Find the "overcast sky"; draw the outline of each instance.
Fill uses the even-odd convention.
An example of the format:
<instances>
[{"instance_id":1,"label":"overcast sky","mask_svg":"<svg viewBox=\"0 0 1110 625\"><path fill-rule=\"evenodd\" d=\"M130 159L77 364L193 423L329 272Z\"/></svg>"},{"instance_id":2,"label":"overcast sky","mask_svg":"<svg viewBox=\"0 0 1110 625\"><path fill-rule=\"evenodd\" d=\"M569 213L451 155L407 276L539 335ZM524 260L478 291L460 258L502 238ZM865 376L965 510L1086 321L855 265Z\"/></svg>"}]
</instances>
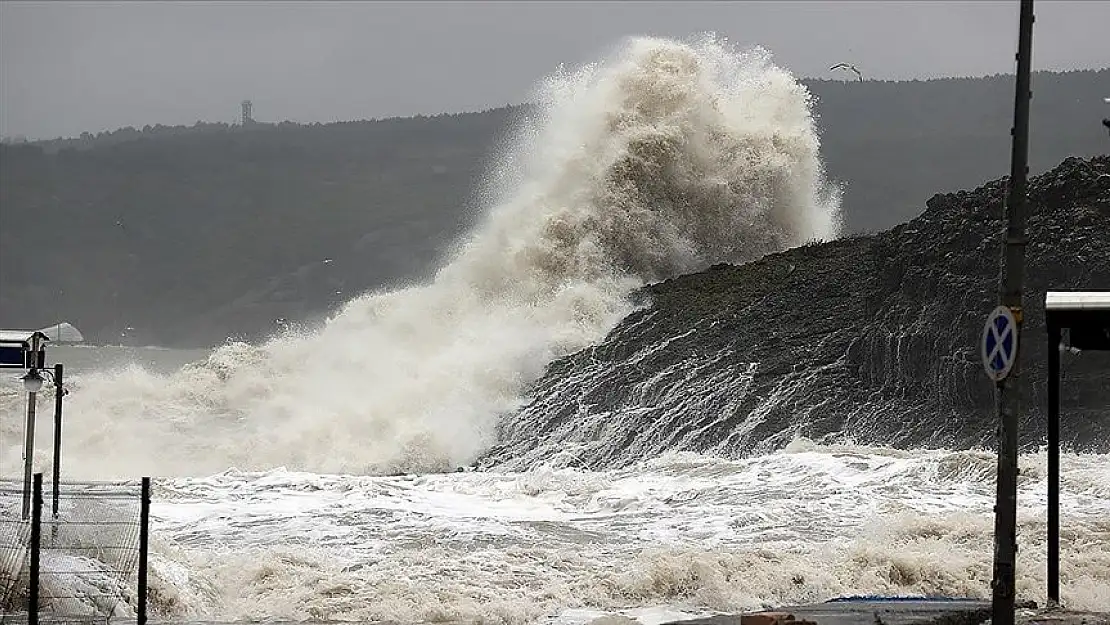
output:
<instances>
[{"instance_id":1,"label":"overcast sky","mask_svg":"<svg viewBox=\"0 0 1110 625\"><path fill-rule=\"evenodd\" d=\"M759 44L771 50L777 63L804 77L844 77L826 69L840 60L853 62L870 77L899 79L1013 73L1019 0L947 2L934 1L790 2L465 2L234 2L25 2L2 0L0 4L0 135L45 138L150 124L191 124L197 120L234 122L242 99L253 100L256 120L328 121L483 109L526 100L533 84L561 62L573 65L594 59L624 36L646 34L686 38L711 30L741 44ZM1110 21L1110 1L1038 1L1033 61L1036 69L1100 68L1110 65L1107 25Z\"/></svg>"}]
</instances>

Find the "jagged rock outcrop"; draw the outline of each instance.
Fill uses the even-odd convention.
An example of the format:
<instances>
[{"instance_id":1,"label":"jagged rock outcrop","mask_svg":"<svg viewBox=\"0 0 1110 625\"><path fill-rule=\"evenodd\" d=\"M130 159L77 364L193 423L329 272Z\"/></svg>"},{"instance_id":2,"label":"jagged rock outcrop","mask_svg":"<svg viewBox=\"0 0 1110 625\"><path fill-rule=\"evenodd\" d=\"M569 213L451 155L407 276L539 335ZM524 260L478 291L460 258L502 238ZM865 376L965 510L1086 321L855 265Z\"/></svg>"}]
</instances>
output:
<instances>
[{"instance_id":1,"label":"jagged rock outcrop","mask_svg":"<svg viewBox=\"0 0 1110 625\"><path fill-rule=\"evenodd\" d=\"M899 446L969 447L994 445L993 387L983 372L976 345L985 317L997 302L1006 179L999 179L976 190L933 196L921 216L886 232L797 248L741 266L719 266L645 288L646 305L623 321L601 344L555 362L533 387L530 402L502 421L498 444L478 464L513 469L540 463L595 467L625 464L669 450L690 450L734 455L775 449L797 436ZM1046 332L1042 315L1045 290L1110 290L1110 155L1086 160L1072 158L1030 182L1031 210L1026 265L1026 317L1022 380L1027 408L1022 424L1022 443L1034 446L1044 438ZM1110 353L1084 353L1064 355L1062 440L1075 449L1110 450Z\"/></svg>"}]
</instances>

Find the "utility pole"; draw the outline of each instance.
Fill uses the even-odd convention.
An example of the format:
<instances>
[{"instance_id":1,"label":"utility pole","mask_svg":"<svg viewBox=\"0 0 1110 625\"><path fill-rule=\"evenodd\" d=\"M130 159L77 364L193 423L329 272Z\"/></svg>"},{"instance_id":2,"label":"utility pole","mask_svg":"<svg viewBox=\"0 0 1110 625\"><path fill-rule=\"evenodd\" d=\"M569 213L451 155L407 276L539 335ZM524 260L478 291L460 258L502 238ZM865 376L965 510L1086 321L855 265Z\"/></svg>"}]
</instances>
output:
<instances>
[{"instance_id":1,"label":"utility pole","mask_svg":"<svg viewBox=\"0 0 1110 625\"><path fill-rule=\"evenodd\" d=\"M1029 115L1031 95L1031 61L1033 21L1033 0L1020 0L1019 33L1012 146L1011 170L1006 205L1007 223L1000 290L1000 305L1010 309L1016 323L1016 346L1020 350L1023 322L1022 291L1026 242L1025 225L1027 214L1027 174ZM1013 365L1008 376L998 381L996 397L999 428L998 439L997 493L995 508L995 546L992 591L992 625L1013 625L1015 620L1016 510L1018 466L1018 430L1022 405L1020 382L1020 352L1013 355Z\"/></svg>"}]
</instances>

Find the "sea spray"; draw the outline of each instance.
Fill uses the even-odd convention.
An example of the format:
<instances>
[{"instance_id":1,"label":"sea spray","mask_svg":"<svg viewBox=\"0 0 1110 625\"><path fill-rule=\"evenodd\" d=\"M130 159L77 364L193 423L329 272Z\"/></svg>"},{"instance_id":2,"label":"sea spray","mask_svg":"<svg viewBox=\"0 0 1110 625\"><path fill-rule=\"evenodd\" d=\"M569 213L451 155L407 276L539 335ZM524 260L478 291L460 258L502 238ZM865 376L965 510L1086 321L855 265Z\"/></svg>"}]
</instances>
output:
<instances>
[{"instance_id":1,"label":"sea spray","mask_svg":"<svg viewBox=\"0 0 1110 625\"><path fill-rule=\"evenodd\" d=\"M83 378L75 384L67 411L66 451L69 474L84 477L205 474L233 467L252 469L283 467L324 472L373 473L441 471L468 463L492 443L498 416L517 407L528 385L554 359L597 341L633 308L628 295L643 284L723 262L740 262L807 241L835 236L838 220L837 198L824 183L809 93L789 72L773 65L763 49L739 50L711 36L689 44L645 37L627 40L604 60L573 71L560 70L539 85L537 112L495 162L487 181L490 199L486 215L429 284L365 295L349 302L317 331L284 334L260 345L231 344L217 349L206 361L165 377L137 367ZM5 442L19 422L15 401L4 403ZM5 471L14 454L4 452Z\"/></svg>"}]
</instances>

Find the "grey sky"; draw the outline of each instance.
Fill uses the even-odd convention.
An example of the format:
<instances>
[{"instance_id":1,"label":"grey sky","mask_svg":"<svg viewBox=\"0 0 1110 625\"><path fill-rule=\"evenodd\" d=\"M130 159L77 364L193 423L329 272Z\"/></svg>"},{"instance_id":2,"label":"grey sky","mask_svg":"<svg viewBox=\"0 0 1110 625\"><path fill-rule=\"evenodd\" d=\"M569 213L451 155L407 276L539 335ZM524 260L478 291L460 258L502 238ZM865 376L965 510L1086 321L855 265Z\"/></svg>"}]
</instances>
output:
<instances>
[{"instance_id":1,"label":"grey sky","mask_svg":"<svg viewBox=\"0 0 1110 625\"><path fill-rule=\"evenodd\" d=\"M1018 1L710 2L413 2L144 2L23 2L0 0L0 135L40 138L148 124L191 124L196 121L234 121L242 98L253 99L257 120L325 121L482 109L526 100L532 85L561 62L575 64L594 59L625 35L651 34L684 38L712 30L740 44L759 44L771 50L777 63L807 77L844 77L826 69L834 62L851 61L874 78L916 78L1013 72ZM1038 1L1033 63L1037 69L1097 68L1110 65L1105 25L1110 24L1110 1Z\"/></svg>"}]
</instances>

